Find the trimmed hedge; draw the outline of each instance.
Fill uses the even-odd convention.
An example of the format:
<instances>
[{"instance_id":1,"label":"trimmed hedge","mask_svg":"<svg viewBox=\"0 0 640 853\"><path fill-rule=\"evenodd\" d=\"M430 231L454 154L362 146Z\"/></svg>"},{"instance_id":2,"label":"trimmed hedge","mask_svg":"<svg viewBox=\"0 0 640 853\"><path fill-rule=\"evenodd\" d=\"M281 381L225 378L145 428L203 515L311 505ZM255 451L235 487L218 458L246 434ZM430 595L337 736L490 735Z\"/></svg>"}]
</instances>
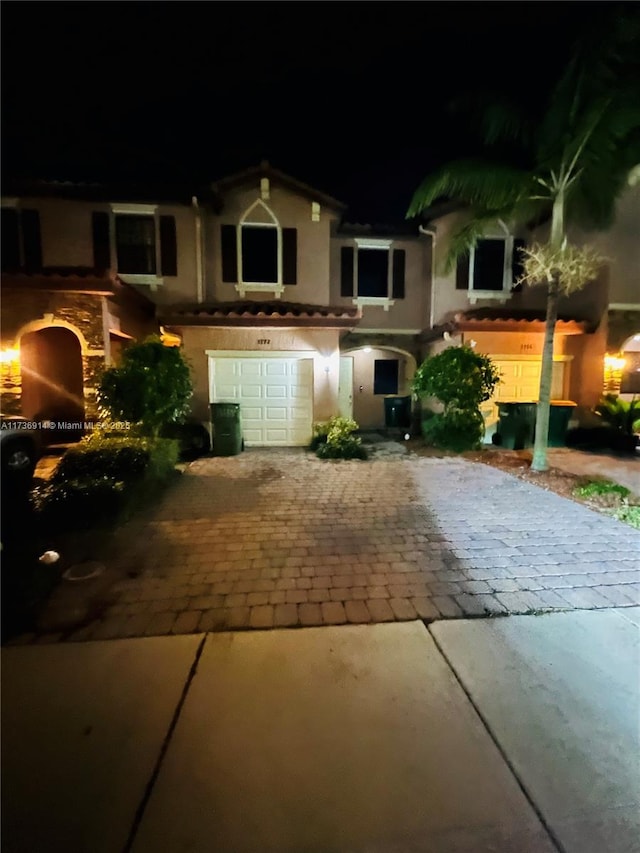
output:
<instances>
[{"instance_id":1,"label":"trimmed hedge","mask_svg":"<svg viewBox=\"0 0 640 853\"><path fill-rule=\"evenodd\" d=\"M111 521L143 500L167 481L174 472L178 456L178 443L173 440L130 437L108 438L95 434L67 450L54 474L47 483L34 491L35 506L45 524L64 529L93 526Z\"/></svg>"}]
</instances>

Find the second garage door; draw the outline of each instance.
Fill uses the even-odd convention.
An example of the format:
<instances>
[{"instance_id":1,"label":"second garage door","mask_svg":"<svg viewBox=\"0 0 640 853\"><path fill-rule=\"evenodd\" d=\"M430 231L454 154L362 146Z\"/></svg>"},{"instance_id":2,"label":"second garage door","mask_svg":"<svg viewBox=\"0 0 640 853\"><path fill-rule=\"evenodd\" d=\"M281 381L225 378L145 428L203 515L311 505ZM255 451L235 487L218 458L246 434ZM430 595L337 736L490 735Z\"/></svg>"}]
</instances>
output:
<instances>
[{"instance_id":1,"label":"second garage door","mask_svg":"<svg viewBox=\"0 0 640 853\"><path fill-rule=\"evenodd\" d=\"M313 416L313 359L265 358L220 358L210 357L210 398L212 402L238 402L241 407L242 431L246 446L303 446L309 443L312 434Z\"/></svg>"}]
</instances>

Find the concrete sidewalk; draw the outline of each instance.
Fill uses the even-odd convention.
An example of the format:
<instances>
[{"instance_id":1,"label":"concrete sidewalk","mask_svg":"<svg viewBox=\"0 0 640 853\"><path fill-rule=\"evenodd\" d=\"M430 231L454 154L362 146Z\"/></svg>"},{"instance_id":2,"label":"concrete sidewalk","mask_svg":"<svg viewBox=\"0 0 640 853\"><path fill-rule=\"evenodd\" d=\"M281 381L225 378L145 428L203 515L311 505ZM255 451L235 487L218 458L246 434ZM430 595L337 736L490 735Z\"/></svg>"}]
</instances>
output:
<instances>
[{"instance_id":1,"label":"concrete sidewalk","mask_svg":"<svg viewBox=\"0 0 640 853\"><path fill-rule=\"evenodd\" d=\"M640 799L638 710L639 706L638 609L440 623L426 627L420 622L203 635L3 648L3 850L9 853L180 850L234 853L490 853L630 853L639 828L635 806Z\"/></svg>"},{"instance_id":2,"label":"concrete sidewalk","mask_svg":"<svg viewBox=\"0 0 640 853\"><path fill-rule=\"evenodd\" d=\"M548 448L548 459L550 465L563 471L581 476L608 479L627 487L636 495L640 497L640 454L622 456L604 452L596 453L567 448Z\"/></svg>"}]
</instances>

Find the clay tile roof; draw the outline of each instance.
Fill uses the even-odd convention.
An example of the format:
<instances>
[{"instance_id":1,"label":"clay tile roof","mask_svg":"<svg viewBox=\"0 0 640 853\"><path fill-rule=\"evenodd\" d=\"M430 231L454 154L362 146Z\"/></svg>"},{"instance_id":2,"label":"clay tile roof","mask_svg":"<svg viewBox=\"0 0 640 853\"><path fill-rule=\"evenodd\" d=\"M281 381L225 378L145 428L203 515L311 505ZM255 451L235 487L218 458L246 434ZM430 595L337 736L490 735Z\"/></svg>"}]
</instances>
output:
<instances>
[{"instance_id":1,"label":"clay tile roof","mask_svg":"<svg viewBox=\"0 0 640 853\"><path fill-rule=\"evenodd\" d=\"M482 307L455 314L455 320L456 328L494 331L507 330L534 331L543 330L545 323L545 311L541 310L510 307ZM586 319L567 314L559 314L556 328L561 332L578 334L591 330L591 325Z\"/></svg>"},{"instance_id":2,"label":"clay tile roof","mask_svg":"<svg viewBox=\"0 0 640 853\"><path fill-rule=\"evenodd\" d=\"M176 325L192 325L231 326L235 325L254 326L264 325L295 326L301 325L316 326L354 326L362 316L357 306L332 306L285 302L280 300L260 301L243 300L234 302L219 302L196 304L181 304L167 307L162 313L161 322Z\"/></svg>"},{"instance_id":3,"label":"clay tile roof","mask_svg":"<svg viewBox=\"0 0 640 853\"><path fill-rule=\"evenodd\" d=\"M312 200L339 211L344 211L347 207L344 203L329 195L275 168L267 161L263 161L257 166L250 167L240 172L220 178L212 184L212 188L215 192L222 193L228 189L245 184L250 181L259 179L263 177L268 178L289 188Z\"/></svg>"}]
</instances>

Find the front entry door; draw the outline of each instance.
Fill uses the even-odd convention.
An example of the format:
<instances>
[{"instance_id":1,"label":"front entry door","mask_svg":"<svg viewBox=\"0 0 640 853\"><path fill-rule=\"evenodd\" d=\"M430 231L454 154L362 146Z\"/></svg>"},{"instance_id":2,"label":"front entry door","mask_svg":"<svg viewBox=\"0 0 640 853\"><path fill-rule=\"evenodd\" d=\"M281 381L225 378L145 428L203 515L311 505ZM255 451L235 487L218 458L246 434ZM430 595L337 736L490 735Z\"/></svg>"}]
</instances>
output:
<instances>
[{"instance_id":1,"label":"front entry door","mask_svg":"<svg viewBox=\"0 0 640 853\"><path fill-rule=\"evenodd\" d=\"M353 418L353 357L345 356L347 357L340 357L339 380L339 390L338 399L340 416L348 418Z\"/></svg>"}]
</instances>

